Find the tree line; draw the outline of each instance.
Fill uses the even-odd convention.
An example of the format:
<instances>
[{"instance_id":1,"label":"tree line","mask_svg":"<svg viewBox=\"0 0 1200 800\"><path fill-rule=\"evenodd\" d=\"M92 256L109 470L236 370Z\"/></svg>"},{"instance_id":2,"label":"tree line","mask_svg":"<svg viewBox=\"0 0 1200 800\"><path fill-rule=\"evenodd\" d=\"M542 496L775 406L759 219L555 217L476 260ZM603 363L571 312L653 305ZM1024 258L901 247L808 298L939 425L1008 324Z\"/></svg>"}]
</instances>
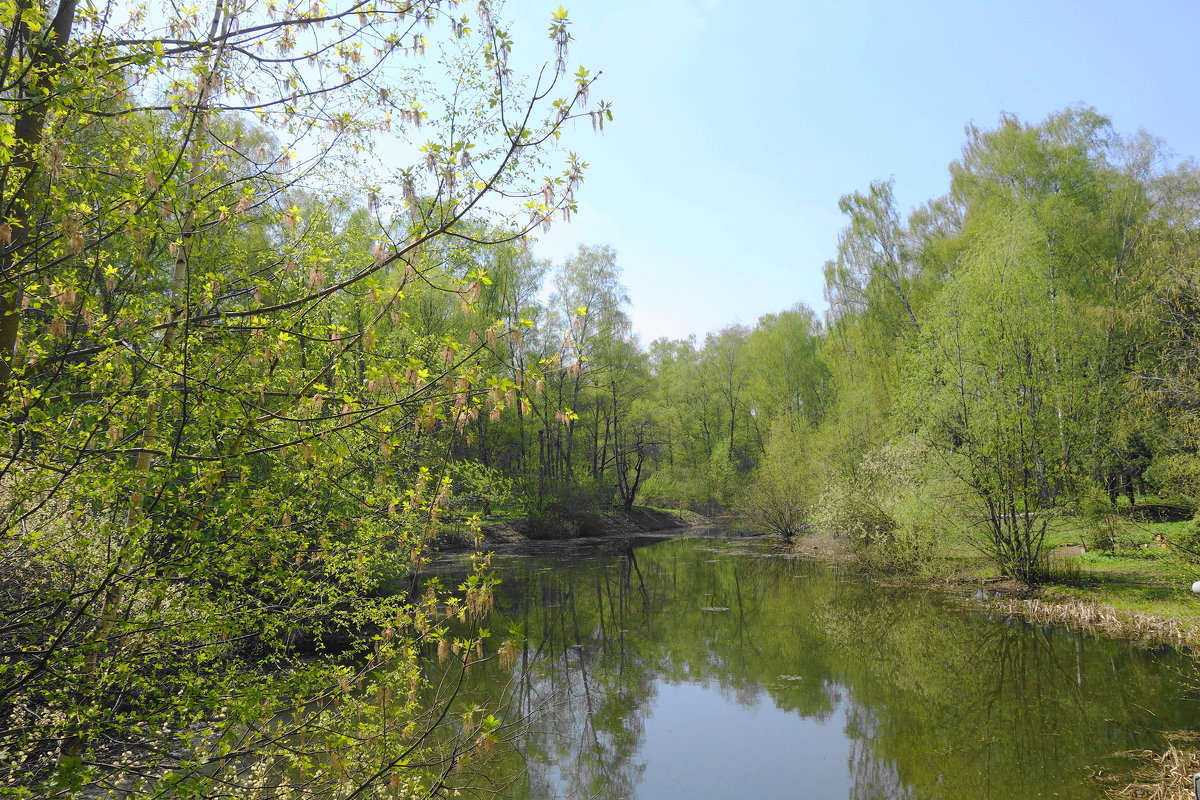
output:
<instances>
[{"instance_id":1,"label":"tree line","mask_svg":"<svg viewBox=\"0 0 1200 800\"><path fill-rule=\"evenodd\" d=\"M818 528L846 537L865 554L888 566L918 566L948 543L967 541L988 555L1003 574L1034 582L1044 573L1046 526L1056 514L1094 515L1151 497L1192 509L1200 498L1196 429L1198 403L1196 217L1200 173L1190 160L1177 164L1161 142L1144 133L1123 138L1092 108L1071 108L1033 125L1006 114L994 129L969 126L961 157L951 165L949 191L903 216L888 180L840 199L847 222L835 257L825 265L827 311L823 320L803 306L762 318L753 328L731 327L695 341L655 341L649 354L656 394L658 449L646 494L662 502L712 502L742 510L785 533Z\"/></svg>"},{"instance_id":2,"label":"tree line","mask_svg":"<svg viewBox=\"0 0 1200 800\"><path fill-rule=\"evenodd\" d=\"M847 539L867 557L889 567L920 566L936 553L966 543L988 555L1003 574L1035 583L1046 573L1046 527L1058 515L1098 516L1151 499L1186 510L1200 499L1195 438L1198 399L1195 322L1195 221L1200 173L1147 133L1124 138L1094 109L1080 107L1031 124L1005 114L994 128L969 127L961 157L950 166L948 192L903 215L889 180L840 199L846 222L835 257L824 265L828 308L822 316L803 304L704 336L642 343L631 335L615 254L608 248L582 248L556 272L547 301L531 290L523 361L545 369L532 428L515 416L480 422L475 451L459 447L454 454L513 477L506 487L527 514L648 504L746 516L788 534L820 529ZM529 267L531 288L541 274Z\"/></svg>"},{"instance_id":3,"label":"tree line","mask_svg":"<svg viewBox=\"0 0 1200 800\"><path fill-rule=\"evenodd\" d=\"M647 504L747 516L788 535L818 529L846 538L867 557L889 567L916 567L947 547L967 543L989 556L1003 574L1034 583L1044 575L1046 526L1058 515L1097 516L1148 501L1194 510L1200 497L1195 430L1200 397L1196 318L1196 217L1200 172L1145 132L1124 138L1093 108L1071 108L1034 124L1004 114L995 128L969 127L961 157L950 166L949 190L906 215L898 208L892 181L879 181L839 201L846 219L835 257L824 265L828 308L822 316L803 304L697 338L660 339L644 345L630 335L614 254L603 248L582 248L555 279L555 292L542 314L564 349L542 336L540 363L559 366L544 375L560 426L539 434L536 459L514 462L500 450L476 456L538 480L513 489L522 498L562 495L579 507ZM603 288L578 269L582 258L600 270Z\"/></svg>"}]
</instances>

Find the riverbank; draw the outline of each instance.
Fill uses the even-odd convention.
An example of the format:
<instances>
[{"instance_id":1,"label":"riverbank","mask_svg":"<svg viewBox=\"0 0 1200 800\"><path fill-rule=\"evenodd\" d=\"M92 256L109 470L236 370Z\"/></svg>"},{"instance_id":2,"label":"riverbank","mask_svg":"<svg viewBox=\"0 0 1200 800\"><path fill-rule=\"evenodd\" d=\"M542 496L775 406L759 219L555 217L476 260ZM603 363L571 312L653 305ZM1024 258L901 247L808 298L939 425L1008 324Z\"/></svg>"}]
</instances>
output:
<instances>
[{"instance_id":1,"label":"riverbank","mask_svg":"<svg viewBox=\"0 0 1200 800\"><path fill-rule=\"evenodd\" d=\"M492 547L530 541L561 541L574 539L606 537L659 532L711 525L711 520L697 513L686 510L635 507L628 511L620 510L574 512L568 515L491 520L484 520L475 533L462 522L452 522L443 525L437 549L446 551Z\"/></svg>"},{"instance_id":2,"label":"riverbank","mask_svg":"<svg viewBox=\"0 0 1200 800\"><path fill-rule=\"evenodd\" d=\"M923 575L880 575L879 580L947 594L966 606L1006 617L1019 617L1040 625L1057 625L1100 637L1123 640L1145 648L1169 646L1200 659L1200 600L1190 590L1190 582L1200 577L1200 568L1191 568L1172 543L1188 523L1177 521L1153 522L1125 520L1111 526L1108 549L1088 549L1088 526L1078 520L1067 518L1056 521L1048 534L1050 580L1036 587L999 577L984 558L960 550L944 556ZM1131 751L1117 754L1140 762L1134 780L1112 781L1097 773L1099 788L1109 800L1194 800L1193 775L1200 771L1200 737L1195 732L1183 731L1168 736L1164 749ZM844 561L856 557L843 539L819 535L796 539L788 549L823 561Z\"/></svg>"},{"instance_id":3,"label":"riverbank","mask_svg":"<svg viewBox=\"0 0 1200 800\"><path fill-rule=\"evenodd\" d=\"M979 608L1024 617L1041 624L1059 624L1106 637L1129 640L1141 646L1169 645L1200 654L1200 599L1190 591L1191 582L1200 577L1200 567L1190 567L1171 542L1188 523L1123 521L1113 529L1113 547L1103 550L1088 548L1088 526L1070 517L1055 520L1047 534L1048 575L1045 581L1034 587L999 575L988 560L964 544L948 545L917 574L876 572L878 581L945 593ZM782 549L825 561L861 560L843 538L818 533L779 542Z\"/></svg>"},{"instance_id":4,"label":"riverbank","mask_svg":"<svg viewBox=\"0 0 1200 800\"><path fill-rule=\"evenodd\" d=\"M1049 585L1030 590L1031 597L1004 596L985 599L983 605L996 613L1024 618L1036 624L1057 625L1099 636L1129 641L1138 646L1151 648L1167 645L1200 659L1200 621L1196 616L1200 601L1177 585L1183 583L1172 575L1159 575L1081 564L1079 580L1067 585ZM1181 731L1168 735L1165 749L1123 752L1119 754L1140 764L1133 780L1110 781L1100 774L1097 778L1109 800L1195 800L1194 775L1200 771L1200 740L1194 731ZM1086 551L1072 557L1085 562ZM1104 601L1116 599L1118 606Z\"/></svg>"}]
</instances>

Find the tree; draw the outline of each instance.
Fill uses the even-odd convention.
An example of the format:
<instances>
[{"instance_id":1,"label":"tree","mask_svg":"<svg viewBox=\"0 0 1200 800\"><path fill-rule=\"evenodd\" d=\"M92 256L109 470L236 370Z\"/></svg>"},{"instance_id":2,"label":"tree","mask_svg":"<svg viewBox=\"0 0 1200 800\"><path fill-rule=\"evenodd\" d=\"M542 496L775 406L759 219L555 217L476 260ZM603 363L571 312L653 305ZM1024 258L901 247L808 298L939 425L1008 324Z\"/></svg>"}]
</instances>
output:
<instances>
[{"instance_id":1,"label":"tree","mask_svg":"<svg viewBox=\"0 0 1200 800\"><path fill-rule=\"evenodd\" d=\"M605 393L595 391L603 382L604 366L599 354L609 343L626 339L630 334L630 322L623 308L629 301L620 282L615 250L608 246L586 247L581 245L573 256L569 257L553 275L546 334L555 338L547 343L547 363L553 367L541 408L543 423L542 465L543 477L539 482L539 495L576 483L577 421L584 417L584 403L600 402ZM594 454L592 473L597 472ZM597 421L606 416L600 412Z\"/></svg>"},{"instance_id":2,"label":"tree","mask_svg":"<svg viewBox=\"0 0 1200 800\"><path fill-rule=\"evenodd\" d=\"M827 293L835 319L848 310L871 311L877 315L885 310L889 318L882 321L885 329L892 335L898 334L905 325L920 329L913 305L911 285L915 270L911 251L895 207L893 181L872 183L867 194L856 193L842 196L838 208L849 217L850 223L839 239L838 258L826 267Z\"/></svg>"},{"instance_id":3,"label":"tree","mask_svg":"<svg viewBox=\"0 0 1200 800\"><path fill-rule=\"evenodd\" d=\"M760 412L764 418L761 423L753 418L752 424L769 426L771 415L784 414L794 420L813 425L820 421L827 401L829 370L818 355L824 329L813 311L801 303L793 308L761 317L748 337L746 359L750 372L749 385L752 407Z\"/></svg>"},{"instance_id":4,"label":"tree","mask_svg":"<svg viewBox=\"0 0 1200 800\"><path fill-rule=\"evenodd\" d=\"M975 540L1005 574L1031 583L1039 579L1046 524L1058 500L1072 489L1077 476L1073 471L1090 409L1084 389L1084 348L1073 345L1086 337L1066 297L1054 296L1044 238L1029 215L990 221L976 240L971 258L939 298L910 362L903 401L907 424L918 428L966 488L979 514L982 534Z\"/></svg>"},{"instance_id":5,"label":"tree","mask_svg":"<svg viewBox=\"0 0 1200 800\"><path fill-rule=\"evenodd\" d=\"M820 493L819 481L810 469L808 454L804 452L809 445L806 427L785 416L779 416L771 427L763 458L755 471L739 504L747 515L756 522L789 538L808 529L811 515L811 507Z\"/></svg>"},{"instance_id":6,"label":"tree","mask_svg":"<svg viewBox=\"0 0 1200 800\"><path fill-rule=\"evenodd\" d=\"M729 464L734 464L738 455L738 442L739 423L744 423L751 409L743 402L746 391L747 363L745 357L747 343L750 332L745 326L733 325L707 335L699 364L701 379L718 400L720 411L720 435L727 449L726 460Z\"/></svg>"},{"instance_id":7,"label":"tree","mask_svg":"<svg viewBox=\"0 0 1200 800\"><path fill-rule=\"evenodd\" d=\"M479 355L509 332L492 324L463 341L419 329L408 298L437 294L468 305L479 299L487 268L470 260L480 245L509 240L572 209L583 164L571 154L553 171L545 161L570 118L608 118L606 104L587 106L588 72L564 76L569 21L561 9L550 22L557 64L524 87L507 64L512 44L486 1L472 22L441 1L251 6L225 0L171 14L60 2L0 2L4 36L0 122L0 501L4 504L0 583L0 713L5 719L3 777L30 796L114 790L201 797L259 790L323 795L440 785L490 734L480 723L442 755L427 736L445 705L425 709L419 693L421 647L450 637L438 606L475 619L487 610L491 584L484 566L449 598L419 592L382 597L385 583L413 576L448 500L449 481L434 458L478 416L507 408L508 383L486 371ZM427 24L442 31L444 58L429 64ZM381 173L378 146L387 137L394 170ZM483 640L454 642L465 663ZM343 661L309 657L345 648Z\"/></svg>"}]
</instances>

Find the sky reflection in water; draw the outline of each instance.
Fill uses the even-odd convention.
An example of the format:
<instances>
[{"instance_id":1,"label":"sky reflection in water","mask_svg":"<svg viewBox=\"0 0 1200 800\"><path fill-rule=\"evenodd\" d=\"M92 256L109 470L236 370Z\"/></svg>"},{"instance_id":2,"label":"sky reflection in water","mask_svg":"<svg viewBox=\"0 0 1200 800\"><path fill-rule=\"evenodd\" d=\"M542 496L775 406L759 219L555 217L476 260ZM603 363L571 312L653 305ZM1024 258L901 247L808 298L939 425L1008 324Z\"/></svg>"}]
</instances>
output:
<instances>
[{"instance_id":1,"label":"sky reflection in water","mask_svg":"<svg viewBox=\"0 0 1200 800\"><path fill-rule=\"evenodd\" d=\"M695 539L651 540L643 547L609 542L537 557L496 558L504 583L494 616L488 622L496 646L507 629L519 629L527 639L513 666L503 669L495 658L472 673L462 703L502 709L511 739L472 781L514 799L799 798L1005 800L1016 798L1095 799L1102 791L1087 779L1093 770L1126 771L1128 762L1108 757L1116 751L1162 746L1161 732L1197 725L1192 663L1171 651L1149 652L1118 643L956 609L939 597L876 587L847 572L795 559L767 558L754 542Z\"/></svg>"}]
</instances>

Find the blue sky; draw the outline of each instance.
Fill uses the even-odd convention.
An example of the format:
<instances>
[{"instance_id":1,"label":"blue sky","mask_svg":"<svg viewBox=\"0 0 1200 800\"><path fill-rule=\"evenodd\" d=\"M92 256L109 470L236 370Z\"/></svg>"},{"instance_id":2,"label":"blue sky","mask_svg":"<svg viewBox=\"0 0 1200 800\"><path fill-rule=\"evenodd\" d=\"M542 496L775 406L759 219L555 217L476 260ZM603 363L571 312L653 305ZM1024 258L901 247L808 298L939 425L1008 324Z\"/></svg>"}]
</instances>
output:
<instances>
[{"instance_id":1,"label":"blue sky","mask_svg":"<svg viewBox=\"0 0 1200 800\"><path fill-rule=\"evenodd\" d=\"M615 120L600 137L581 124L569 143L592 165L580 195L580 215L542 235L537 252L559 260L581 243L608 243L617 249L632 303L632 318L642 340L700 334L801 303L823 309L821 265L834 254L841 224L838 197L894 176L898 201L905 210L947 190L947 166L961 151L966 123L992 128L1003 110L1033 122L1074 103L1095 106L1124 135L1147 129L1183 159L1200 151L1200 2L959 2L856 0L837 2L734 2L730 0L581 0L569 3L574 36L569 62L604 72L594 94L614 103ZM536 52L555 1L511 0L505 8L519 46Z\"/></svg>"}]
</instances>

